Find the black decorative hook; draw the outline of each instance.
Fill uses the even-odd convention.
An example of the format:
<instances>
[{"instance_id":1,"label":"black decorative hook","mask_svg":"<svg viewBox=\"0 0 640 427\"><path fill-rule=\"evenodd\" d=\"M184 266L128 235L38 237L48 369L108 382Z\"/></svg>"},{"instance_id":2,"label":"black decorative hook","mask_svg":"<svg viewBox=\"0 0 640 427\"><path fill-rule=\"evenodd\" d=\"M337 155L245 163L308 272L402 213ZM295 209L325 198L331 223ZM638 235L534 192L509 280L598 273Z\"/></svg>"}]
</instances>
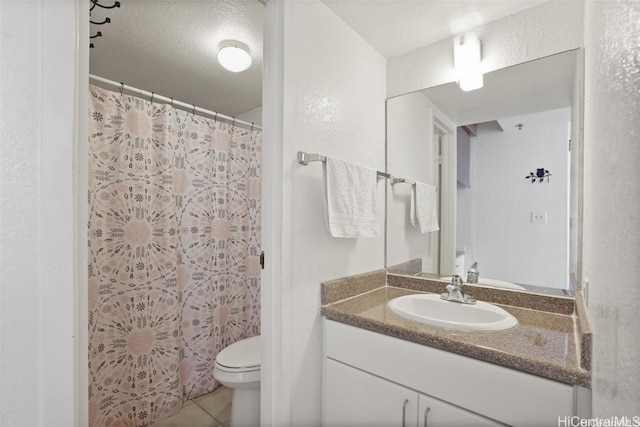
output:
<instances>
[{"instance_id":1,"label":"black decorative hook","mask_svg":"<svg viewBox=\"0 0 640 427\"><path fill-rule=\"evenodd\" d=\"M96 6L105 9L109 9L118 8L122 5L119 1L115 1L112 5L108 6L100 3L100 0L90 0L91 4L90 11L90 15ZM111 19L107 16L103 21L99 22L90 20L90 24L97 25L103 25L111 22ZM95 35L90 35L90 39L101 37L102 33L98 31ZM94 48L96 46L92 43L90 43L90 48Z\"/></svg>"},{"instance_id":2,"label":"black decorative hook","mask_svg":"<svg viewBox=\"0 0 640 427\"><path fill-rule=\"evenodd\" d=\"M102 25L108 23L112 22L111 21L109 17L106 17L104 21L100 22L91 21L90 19L90 24L98 25Z\"/></svg>"},{"instance_id":3,"label":"black decorative hook","mask_svg":"<svg viewBox=\"0 0 640 427\"><path fill-rule=\"evenodd\" d=\"M100 4L99 0L90 0L92 4L91 8L90 6L90 11L91 11L97 6L104 9L108 9L119 8L121 5L119 1L115 1L115 3L113 5L107 6Z\"/></svg>"}]
</instances>

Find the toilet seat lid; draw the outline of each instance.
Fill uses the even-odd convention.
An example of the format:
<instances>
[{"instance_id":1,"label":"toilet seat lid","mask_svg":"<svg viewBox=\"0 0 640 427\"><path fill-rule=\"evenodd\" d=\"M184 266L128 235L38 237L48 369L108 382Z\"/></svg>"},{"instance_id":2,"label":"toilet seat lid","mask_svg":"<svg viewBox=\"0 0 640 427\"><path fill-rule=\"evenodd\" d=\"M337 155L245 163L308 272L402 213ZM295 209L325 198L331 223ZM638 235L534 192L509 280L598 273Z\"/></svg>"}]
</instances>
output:
<instances>
[{"instance_id":1,"label":"toilet seat lid","mask_svg":"<svg viewBox=\"0 0 640 427\"><path fill-rule=\"evenodd\" d=\"M244 339L234 343L222 350L216 357L216 361L219 365L230 368L250 368L259 367L261 363L260 357L261 355L261 343L260 336L256 336L250 338Z\"/></svg>"}]
</instances>

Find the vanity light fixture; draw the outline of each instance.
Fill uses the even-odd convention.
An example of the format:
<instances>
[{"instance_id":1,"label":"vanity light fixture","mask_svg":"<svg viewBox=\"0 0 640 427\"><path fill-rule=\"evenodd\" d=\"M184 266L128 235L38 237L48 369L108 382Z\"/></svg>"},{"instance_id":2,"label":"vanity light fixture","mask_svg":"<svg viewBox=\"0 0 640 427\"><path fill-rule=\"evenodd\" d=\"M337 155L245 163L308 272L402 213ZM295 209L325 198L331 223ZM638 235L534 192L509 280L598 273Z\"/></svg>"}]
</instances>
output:
<instances>
[{"instance_id":1,"label":"vanity light fixture","mask_svg":"<svg viewBox=\"0 0 640 427\"><path fill-rule=\"evenodd\" d=\"M468 32L455 37L454 42L454 64L456 76L461 90L468 91L478 89L483 87L483 76L481 68L481 43L477 35L472 32Z\"/></svg>"},{"instance_id":2,"label":"vanity light fixture","mask_svg":"<svg viewBox=\"0 0 640 427\"><path fill-rule=\"evenodd\" d=\"M220 42L217 56L218 62L226 69L232 72L240 72L249 68L252 62L252 59L250 55L248 46L240 42L231 40Z\"/></svg>"}]
</instances>

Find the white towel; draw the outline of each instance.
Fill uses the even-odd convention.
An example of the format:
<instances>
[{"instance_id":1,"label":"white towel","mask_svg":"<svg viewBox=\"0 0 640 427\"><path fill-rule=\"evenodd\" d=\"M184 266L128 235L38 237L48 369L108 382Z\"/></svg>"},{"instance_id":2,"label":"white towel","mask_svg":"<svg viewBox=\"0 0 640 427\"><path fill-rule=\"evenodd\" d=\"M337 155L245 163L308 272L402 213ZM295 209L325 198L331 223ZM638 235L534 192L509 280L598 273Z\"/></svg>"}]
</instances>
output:
<instances>
[{"instance_id":1,"label":"white towel","mask_svg":"<svg viewBox=\"0 0 640 427\"><path fill-rule=\"evenodd\" d=\"M421 233L426 233L439 230L437 215L437 189L433 185L417 182L412 185L410 214L411 224L414 225L419 224Z\"/></svg>"},{"instance_id":2,"label":"white towel","mask_svg":"<svg viewBox=\"0 0 640 427\"><path fill-rule=\"evenodd\" d=\"M326 161L323 166L324 182L325 218L329 232L334 237L374 237L379 235L380 231L376 212L377 204L376 200L377 192L377 174L376 170L327 157Z\"/></svg>"}]
</instances>

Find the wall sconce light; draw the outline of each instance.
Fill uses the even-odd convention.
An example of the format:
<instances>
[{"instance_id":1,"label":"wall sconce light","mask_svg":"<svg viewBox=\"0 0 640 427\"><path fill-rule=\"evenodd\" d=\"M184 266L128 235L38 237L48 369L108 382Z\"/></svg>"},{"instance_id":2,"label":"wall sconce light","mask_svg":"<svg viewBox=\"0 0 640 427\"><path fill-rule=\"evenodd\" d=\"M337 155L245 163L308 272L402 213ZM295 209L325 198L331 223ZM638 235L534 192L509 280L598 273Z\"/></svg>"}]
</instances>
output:
<instances>
[{"instance_id":1,"label":"wall sconce light","mask_svg":"<svg viewBox=\"0 0 640 427\"><path fill-rule=\"evenodd\" d=\"M217 56L218 62L226 69L232 72L240 72L249 68L252 62L252 59L250 55L248 46L240 42L228 40L229 41L224 41L219 44L219 50Z\"/></svg>"},{"instance_id":2,"label":"wall sconce light","mask_svg":"<svg viewBox=\"0 0 640 427\"><path fill-rule=\"evenodd\" d=\"M483 76L481 68L481 42L475 33L469 32L458 36L454 40L454 63L455 71L460 88L464 91L469 91L481 88L483 87Z\"/></svg>"}]
</instances>

